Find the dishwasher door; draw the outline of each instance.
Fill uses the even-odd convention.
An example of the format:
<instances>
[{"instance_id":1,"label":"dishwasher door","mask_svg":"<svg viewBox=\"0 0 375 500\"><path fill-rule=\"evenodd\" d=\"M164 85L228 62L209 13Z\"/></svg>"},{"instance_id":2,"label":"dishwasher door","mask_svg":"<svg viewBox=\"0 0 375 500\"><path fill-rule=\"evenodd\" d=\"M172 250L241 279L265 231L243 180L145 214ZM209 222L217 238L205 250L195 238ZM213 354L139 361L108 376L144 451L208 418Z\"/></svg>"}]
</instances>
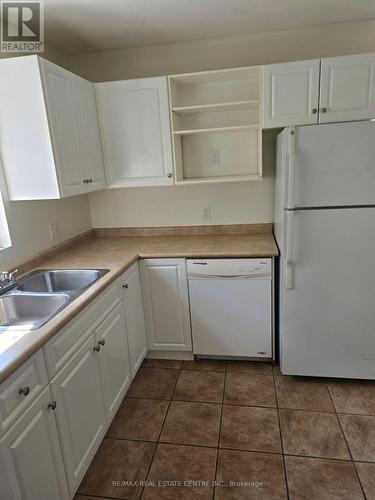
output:
<instances>
[{"instance_id":1,"label":"dishwasher door","mask_svg":"<svg viewBox=\"0 0 375 500\"><path fill-rule=\"evenodd\" d=\"M238 277L234 276L226 277L189 277L189 285L193 347L194 354L199 355L262 358L272 358L272 282L271 277Z\"/></svg>"}]
</instances>

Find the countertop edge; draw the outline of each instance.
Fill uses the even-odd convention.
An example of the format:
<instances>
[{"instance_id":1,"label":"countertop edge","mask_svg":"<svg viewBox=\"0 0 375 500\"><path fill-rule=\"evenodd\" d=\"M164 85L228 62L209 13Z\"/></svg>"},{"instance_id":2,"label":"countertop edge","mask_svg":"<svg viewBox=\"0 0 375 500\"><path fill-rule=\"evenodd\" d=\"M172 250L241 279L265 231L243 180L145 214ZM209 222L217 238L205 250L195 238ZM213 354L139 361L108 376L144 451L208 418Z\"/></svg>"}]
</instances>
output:
<instances>
[{"instance_id":1,"label":"countertop edge","mask_svg":"<svg viewBox=\"0 0 375 500\"><path fill-rule=\"evenodd\" d=\"M102 277L92 288L86 291L69 305L72 309L71 311L65 311L66 315L61 318L52 326L50 325L46 332L39 337L32 345L28 347L0 370L0 384L3 382L23 364L28 359L40 349L44 344L64 327L98 296L105 289L114 283L118 277L136 262L141 259L164 258L263 258L272 258L278 256L277 246L275 242L275 251L257 253L253 252L239 252L234 255L228 256L228 252L209 252L205 253L189 252L171 252L167 255L156 252L140 252L129 258L119 268L114 271L110 270L110 272Z\"/></svg>"}]
</instances>

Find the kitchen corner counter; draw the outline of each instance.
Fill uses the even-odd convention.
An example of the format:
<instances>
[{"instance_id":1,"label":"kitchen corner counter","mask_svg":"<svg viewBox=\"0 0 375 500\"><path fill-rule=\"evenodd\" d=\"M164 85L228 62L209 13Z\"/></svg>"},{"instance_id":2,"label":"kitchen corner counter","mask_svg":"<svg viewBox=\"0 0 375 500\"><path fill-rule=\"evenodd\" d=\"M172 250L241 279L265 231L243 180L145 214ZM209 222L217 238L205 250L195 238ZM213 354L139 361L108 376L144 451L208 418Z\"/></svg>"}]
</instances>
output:
<instances>
[{"instance_id":1,"label":"kitchen corner counter","mask_svg":"<svg viewBox=\"0 0 375 500\"><path fill-rule=\"evenodd\" d=\"M36 267L41 268L107 268L111 270L40 329L31 331L4 331L0 333L0 383L5 380L8 376L74 317L139 258L236 258L273 257L278 255L278 250L271 231L266 233L214 235L156 236L93 237L65 250L48 260L42 262Z\"/></svg>"}]
</instances>

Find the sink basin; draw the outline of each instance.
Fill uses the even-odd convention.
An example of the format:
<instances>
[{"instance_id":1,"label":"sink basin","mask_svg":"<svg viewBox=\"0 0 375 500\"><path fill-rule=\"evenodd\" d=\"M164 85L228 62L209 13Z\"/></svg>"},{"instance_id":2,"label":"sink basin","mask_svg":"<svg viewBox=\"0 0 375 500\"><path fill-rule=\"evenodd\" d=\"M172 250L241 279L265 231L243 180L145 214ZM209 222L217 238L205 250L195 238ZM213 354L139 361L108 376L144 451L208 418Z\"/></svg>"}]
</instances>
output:
<instances>
[{"instance_id":1,"label":"sink basin","mask_svg":"<svg viewBox=\"0 0 375 500\"><path fill-rule=\"evenodd\" d=\"M41 327L56 315L62 309L75 299L101 277L109 271L108 269L55 269L45 270L41 269L27 275L3 292L0 296L0 330L25 330L34 330Z\"/></svg>"},{"instance_id":2,"label":"sink basin","mask_svg":"<svg viewBox=\"0 0 375 500\"><path fill-rule=\"evenodd\" d=\"M32 330L39 328L48 321L61 309L66 305L70 298L65 294L28 294L9 294L0 296L0 328L23 330L23 329Z\"/></svg>"},{"instance_id":3,"label":"sink basin","mask_svg":"<svg viewBox=\"0 0 375 500\"><path fill-rule=\"evenodd\" d=\"M82 291L90 286L108 271L103 269L58 269L54 270L39 270L32 273L16 287L16 291L27 292L50 293L62 292L65 293Z\"/></svg>"}]
</instances>

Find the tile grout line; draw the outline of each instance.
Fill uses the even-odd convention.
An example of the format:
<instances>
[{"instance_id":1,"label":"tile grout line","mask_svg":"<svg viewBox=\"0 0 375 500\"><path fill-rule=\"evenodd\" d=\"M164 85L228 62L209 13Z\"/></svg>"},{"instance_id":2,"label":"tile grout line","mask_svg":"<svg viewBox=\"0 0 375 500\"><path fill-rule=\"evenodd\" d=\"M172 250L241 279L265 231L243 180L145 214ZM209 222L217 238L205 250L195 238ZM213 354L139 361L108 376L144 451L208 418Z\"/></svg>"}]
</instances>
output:
<instances>
[{"instance_id":1,"label":"tile grout line","mask_svg":"<svg viewBox=\"0 0 375 500\"><path fill-rule=\"evenodd\" d=\"M215 449L219 448L219 450L237 451L258 454L268 454L280 456L307 458L328 460L342 462L352 462L351 458L343 459L345 458L340 458L330 457L318 455L307 455L299 453L291 453L257 450L249 448L240 448L203 445L194 443L186 443L167 441L154 441L142 439L128 438L110 437L106 437L103 439L108 439L120 441L128 441L137 443L154 444L165 444L178 446L191 447L195 447L207 449ZM374 462L363 460L357 462L369 464L374 464Z\"/></svg>"},{"instance_id":2,"label":"tile grout line","mask_svg":"<svg viewBox=\"0 0 375 500\"><path fill-rule=\"evenodd\" d=\"M288 480L287 475L287 471L285 459L284 446L283 440L281 423L279 409L277 390L274 371L272 369L273 380L274 392L275 390L276 408L277 414L279 429L280 441L281 445L282 457L284 472L284 476L286 489L287 499L291 498L290 497Z\"/></svg>"},{"instance_id":3,"label":"tile grout line","mask_svg":"<svg viewBox=\"0 0 375 500\"><path fill-rule=\"evenodd\" d=\"M175 391L179 378L180 374L182 370L182 364L181 362L181 367L179 370L175 369L178 373L173 389L171 393L167 409L162 422L157 440L155 443L155 447L153 455L145 477L145 481L147 481L156 453L158 446L160 442L160 439L162 432L172 401L173 395ZM144 492L145 486L143 486L139 498L140 500L142 497Z\"/></svg>"},{"instance_id":4,"label":"tile grout line","mask_svg":"<svg viewBox=\"0 0 375 500\"><path fill-rule=\"evenodd\" d=\"M334 400L331 393L329 389L328 383L326 383L327 390L332 403L337 420L344 439L345 443L347 447L348 451L355 474L356 477L364 498L365 499L367 499L364 489L357 470L355 464L352 453L343 428L335 405Z\"/></svg>"},{"instance_id":5,"label":"tile grout line","mask_svg":"<svg viewBox=\"0 0 375 500\"><path fill-rule=\"evenodd\" d=\"M221 407L220 420L219 425L218 440L217 444L216 461L214 475L214 481L218 480L217 479L218 465L219 459L220 443L221 435L222 423L223 413L224 401L225 393L226 381L228 362L227 364L227 360L225 363L224 378L223 390L222 394ZM216 492L216 485L214 484L212 495L212 499L215 500Z\"/></svg>"},{"instance_id":6,"label":"tile grout line","mask_svg":"<svg viewBox=\"0 0 375 500\"><path fill-rule=\"evenodd\" d=\"M229 406L235 406L251 408L256 408L275 409L277 406L254 405L246 404L232 403L228 402L224 404L226 404ZM215 405L222 404L215 401L199 400L193 399L187 400L189 399L174 399L173 401L183 402L188 403L200 403L211 404ZM144 399L158 401L170 401L167 399L162 399L153 397L137 396L127 396L123 399ZM334 412L324 412L332 414ZM309 410L300 410L303 411L311 411ZM217 373L224 373L222 372L214 372ZM310 410L313 411L318 411L316 410ZM210 372L205 372L208 373Z\"/></svg>"}]
</instances>

